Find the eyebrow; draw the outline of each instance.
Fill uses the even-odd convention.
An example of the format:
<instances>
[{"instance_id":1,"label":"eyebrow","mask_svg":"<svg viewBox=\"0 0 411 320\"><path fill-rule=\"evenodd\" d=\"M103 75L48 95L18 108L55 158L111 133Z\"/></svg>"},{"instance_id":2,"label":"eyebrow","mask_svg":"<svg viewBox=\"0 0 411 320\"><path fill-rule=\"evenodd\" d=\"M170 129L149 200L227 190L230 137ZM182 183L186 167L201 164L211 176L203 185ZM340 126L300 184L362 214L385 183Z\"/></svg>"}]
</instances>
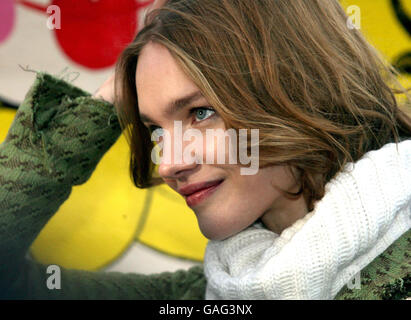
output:
<instances>
[{"instance_id":1,"label":"eyebrow","mask_svg":"<svg viewBox=\"0 0 411 320\"><path fill-rule=\"evenodd\" d=\"M190 104L204 97L201 91L196 91L194 92L181 98L179 98L175 100L168 104L166 109L164 113L166 117L167 117L180 110ZM142 122L146 122L155 123L151 118L144 114L140 113L140 118Z\"/></svg>"}]
</instances>

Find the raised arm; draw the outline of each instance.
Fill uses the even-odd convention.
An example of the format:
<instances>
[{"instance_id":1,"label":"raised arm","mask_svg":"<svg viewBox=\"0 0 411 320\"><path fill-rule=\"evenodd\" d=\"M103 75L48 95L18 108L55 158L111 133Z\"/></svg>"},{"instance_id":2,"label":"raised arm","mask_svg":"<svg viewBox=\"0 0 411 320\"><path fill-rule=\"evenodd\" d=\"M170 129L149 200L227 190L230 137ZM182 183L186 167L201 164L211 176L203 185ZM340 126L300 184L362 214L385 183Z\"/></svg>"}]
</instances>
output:
<instances>
[{"instance_id":1,"label":"raised arm","mask_svg":"<svg viewBox=\"0 0 411 320\"><path fill-rule=\"evenodd\" d=\"M145 275L97 272L61 269L61 289L50 290L47 286L47 267L27 258L26 254L31 244L48 221L70 195L72 186L83 184L88 180L101 158L120 136L121 131L115 110L111 103L94 97L70 84L46 74L39 73L32 87L17 112L6 139L0 146L0 298L38 299L158 299L203 298L205 282L201 267L196 267L190 270L149 276Z\"/></svg>"}]
</instances>

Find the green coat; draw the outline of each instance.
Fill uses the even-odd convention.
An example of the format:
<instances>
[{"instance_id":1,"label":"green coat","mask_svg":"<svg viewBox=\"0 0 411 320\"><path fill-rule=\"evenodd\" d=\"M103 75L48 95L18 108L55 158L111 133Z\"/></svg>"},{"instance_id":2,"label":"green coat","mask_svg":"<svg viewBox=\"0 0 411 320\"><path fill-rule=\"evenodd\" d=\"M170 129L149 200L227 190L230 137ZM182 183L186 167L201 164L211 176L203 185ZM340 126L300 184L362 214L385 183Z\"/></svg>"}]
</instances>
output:
<instances>
[{"instance_id":1,"label":"green coat","mask_svg":"<svg viewBox=\"0 0 411 320\"><path fill-rule=\"evenodd\" d=\"M17 113L6 138L0 146L0 297L6 299L204 299L206 283L202 267L196 266L186 271L168 272L150 275L114 272L101 272L61 269L61 289L49 290L46 284L49 277L46 266L26 258L29 247L49 220L69 197L73 186L86 183L100 160L122 133L114 107L107 102L94 99L87 93L64 81L40 72ZM361 288L350 290L344 287L335 299L403 299L410 296L411 244L411 235L409 230L361 272Z\"/></svg>"}]
</instances>

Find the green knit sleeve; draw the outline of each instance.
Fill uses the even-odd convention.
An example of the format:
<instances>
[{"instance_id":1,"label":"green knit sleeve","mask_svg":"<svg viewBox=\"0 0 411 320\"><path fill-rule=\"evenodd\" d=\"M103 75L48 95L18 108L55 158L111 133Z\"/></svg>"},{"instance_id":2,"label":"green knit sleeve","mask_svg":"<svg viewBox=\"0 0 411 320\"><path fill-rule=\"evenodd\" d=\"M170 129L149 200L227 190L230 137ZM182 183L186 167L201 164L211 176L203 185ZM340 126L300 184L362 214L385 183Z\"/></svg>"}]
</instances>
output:
<instances>
[{"instance_id":1,"label":"green knit sleeve","mask_svg":"<svg viewBox=\"0 0 411 320\"><path fill-rule=\"evenodd\" d=\"M115 109L111 103L95 99L87 93L64 81L43 73L38 73L35 81L18 110L5 140L0 146L0 298L44 299L202 299L205 291L205 281L202 268L198 266L186 271L153 275L126 274L115 272L93 272L60 268L60 286L48 286L50 276L58 276L47 272L49 267L31 260L26 256L30 246L45 225L69 196L73 186L85 183L89 178L103 156L122 134Z\"/></svg>"}]
</instances>

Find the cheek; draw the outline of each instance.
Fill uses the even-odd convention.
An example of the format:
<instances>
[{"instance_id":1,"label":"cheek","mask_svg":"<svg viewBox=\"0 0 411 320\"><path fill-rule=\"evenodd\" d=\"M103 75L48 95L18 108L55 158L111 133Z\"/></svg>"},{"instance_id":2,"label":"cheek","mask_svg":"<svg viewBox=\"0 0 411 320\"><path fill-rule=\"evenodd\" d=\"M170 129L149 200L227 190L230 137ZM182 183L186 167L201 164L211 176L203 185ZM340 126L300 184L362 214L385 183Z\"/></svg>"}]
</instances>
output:
<instances>
[{"instance_id":1,"label":"cheek","mask_svg":"<svg viewBox=\"0 0 411 320\"><path fill-rule=\"evenodd\" d=\"M287 190L290 185L290 179L285 173L284 167L277 167L263 168L255 175L240 175L239 171L240 166L235 166L236 170L231 177L232 181L230 184L233 196L238 204L238 208L245 208L255 218L274 206L284 197L276 186L283 190ZM231 166L225 166L228 168Z\"/></svg>"},{"instance_id":2,"label":"cheek","mask_svg":"<svg viewBox=\"0 0 411 320\"><path fill-rule=\"evenodd\" d=\"M219 240L226 238L243 230L251 225L263 215L277 201L279 194L270 186L269 172L265 170L254 176L244 176L240 175L240 171L241 167L237 165L214 165L213 168L219 167L219 172L224 171L225 181L222 189L216 196L212 202L201 208L197 208L196 213L200 229L205 236L210 239Z\"/></svg>"},{"instance_id":3,"label":"cheek","mask_svg":"<svg viewBox=\"0 0 411 320\"><path fill-rule=\"evenodd\" d=\"M204 163L211 164L230 165L234 165L238 164L237 153L237 139L235 133L229 130L224 132L221 128L220 130L211 130L204 134L203 144L202 147L204 151L203 155L203 159Z\"/></svg>"},{"instance_id":4,"label":"cheek","mask_svg":"<svg viewBox=\"0 0 411 320\"><path fill-rule=\"evenodd\" d=\"M271 184L271 180L266 176L260 174L253 176L248 176L237 174L238 179L232 184L234 189L238 195L238 200L244 205L248 207L254 207L258 208L269 205L272 201L275 193L276 193Z\"/></svg>"},{"instance_id":5,"label":"cheek","mask_svg":"<svg viewBox=\"0 0 411 320\"><path fill-rule=\"evenodd\" d=\"M203 158L204 163L209 164L217 164L218 162L218 142L216 138L214 138L208 133L208 134L204 135L203 146L202 146L204 151Z\"/></svg>"}]
</instances>

